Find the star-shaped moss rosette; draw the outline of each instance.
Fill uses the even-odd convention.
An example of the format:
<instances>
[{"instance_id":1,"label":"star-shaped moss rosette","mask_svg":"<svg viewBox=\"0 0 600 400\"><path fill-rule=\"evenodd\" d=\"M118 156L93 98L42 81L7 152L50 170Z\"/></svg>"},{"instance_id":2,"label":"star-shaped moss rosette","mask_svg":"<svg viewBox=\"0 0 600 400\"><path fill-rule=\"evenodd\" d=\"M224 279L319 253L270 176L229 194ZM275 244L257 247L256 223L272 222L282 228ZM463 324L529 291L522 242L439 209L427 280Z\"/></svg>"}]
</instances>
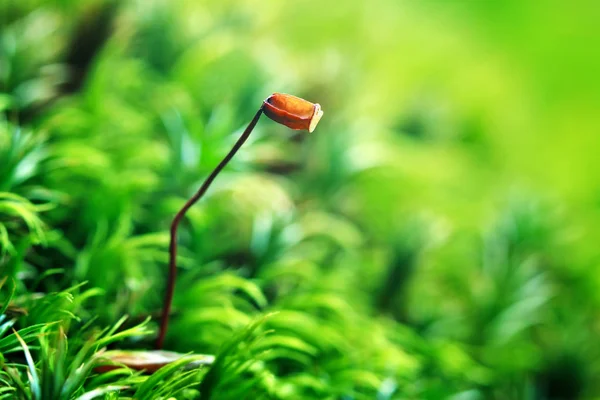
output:
<instances>
[{"instance_id":1,"label":"star-shaped moss rosette","mask_svg":"<svg viewBox=\"0 0 600 400\"><path fill-rule=\"evenodd\" d=\"M183 206L175 216L170 228L169 265L167 285L156 349L152 351L138 351L116 350L104 352L100 358L101 364L95 369L100 372L107 372L125 366L132 369L152 373L167 365L178 363L187 368L213 364L215 357L211 355L191 355L161 350L163 345L167 330L175 286L176 277L177 233L179 224L187 212L206 192L216 177L233 157L248 138L263 113L272 120L295 130L305 130L312 133L323 114L320 105L289 94L275 93L264 101L247 127L229 152L211 173L199 189Z\"/></svg>"}]
</instances>

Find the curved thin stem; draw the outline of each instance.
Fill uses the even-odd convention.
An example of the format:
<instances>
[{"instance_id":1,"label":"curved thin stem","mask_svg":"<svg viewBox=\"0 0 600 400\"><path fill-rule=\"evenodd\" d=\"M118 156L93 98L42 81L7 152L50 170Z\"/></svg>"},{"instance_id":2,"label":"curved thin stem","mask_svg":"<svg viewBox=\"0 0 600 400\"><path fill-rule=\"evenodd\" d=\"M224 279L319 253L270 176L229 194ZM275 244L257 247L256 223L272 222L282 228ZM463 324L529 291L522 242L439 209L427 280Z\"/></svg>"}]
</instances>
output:
<instances>
[{"instance_id":1,"label":"curved thin stem","mask_svg":"<svg viewBox=\"0 0 600 400\"><path fill-rule=\"evenodd\" d=\"M245 142L256 125L263 111L263 106L261 106L256 114L243 133L230 151L211 173L199 189L184 205L175 216L171 224L170 233L169 258L169 272L163 309L158 338L156 344L156 349L162 349L168 325L171 309L175 285L177 268L176 266L177 244L177 232L179 224L185 214L205 193L216 177L233 157Z\"/></svg>"}]
</instances>

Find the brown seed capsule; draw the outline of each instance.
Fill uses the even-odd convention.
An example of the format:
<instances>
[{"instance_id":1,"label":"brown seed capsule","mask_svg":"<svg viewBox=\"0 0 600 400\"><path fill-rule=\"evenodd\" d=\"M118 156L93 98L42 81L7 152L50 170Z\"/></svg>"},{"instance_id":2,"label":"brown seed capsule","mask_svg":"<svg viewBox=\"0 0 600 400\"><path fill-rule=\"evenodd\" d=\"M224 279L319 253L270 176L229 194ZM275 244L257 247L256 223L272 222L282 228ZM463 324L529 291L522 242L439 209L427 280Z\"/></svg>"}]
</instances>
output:
<instances>
[{"instance_id":1,"label":"brown seed capsule","mask_svg":"<svg viewBox=\"0 0 600 400\"><path fill-rule=\"evenodd\" d=\"M292 129L299 130L307 130L312 133L323 115L323 111L318 103L312 103L292 95L279 93L274 93L265 100L263 109L265 114L271 119Z\"/></svg>"}]
</instances>

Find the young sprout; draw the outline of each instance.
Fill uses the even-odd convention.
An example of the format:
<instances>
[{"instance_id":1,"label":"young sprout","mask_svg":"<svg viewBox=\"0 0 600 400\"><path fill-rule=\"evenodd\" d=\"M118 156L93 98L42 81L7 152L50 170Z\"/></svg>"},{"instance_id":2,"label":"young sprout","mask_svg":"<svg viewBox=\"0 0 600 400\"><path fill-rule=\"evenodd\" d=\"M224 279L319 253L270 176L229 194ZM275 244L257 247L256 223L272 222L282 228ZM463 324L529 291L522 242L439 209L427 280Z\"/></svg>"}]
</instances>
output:
<instances>
[{"instance_id":1,"label":"young sprout","mask_svg":"<svg viewBox=\"0 0 600 400\"><path fill-rule=\"evenodd\" d=\"M168 326L174 292L176 276L177 234L179 224L185 214L205 193L216 177L238 151L247 139L256 125L262 113L274 121L296 130L306 130L312 133L323 114L320 105L288 94L274 93L265 100L249 124L228 154L223 159L211 173L195 194L187 201L175 216L171 224L170 233L169 260L169 272L165 297L156 348L162 349Z\"/></svg>"}]
</instances>

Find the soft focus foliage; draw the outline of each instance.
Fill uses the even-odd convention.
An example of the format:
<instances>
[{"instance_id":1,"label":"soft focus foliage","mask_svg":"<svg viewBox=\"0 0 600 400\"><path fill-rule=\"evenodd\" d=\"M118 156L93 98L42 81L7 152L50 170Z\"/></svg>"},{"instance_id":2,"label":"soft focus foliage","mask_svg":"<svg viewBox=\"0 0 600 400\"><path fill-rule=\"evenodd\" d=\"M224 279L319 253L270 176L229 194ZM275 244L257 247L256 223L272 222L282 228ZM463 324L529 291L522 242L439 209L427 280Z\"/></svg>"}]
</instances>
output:
<instances>
[{"instance_id":1,"label":"soft focus foliage","mask_svg":"<svg viewBox=\"0 0 600 400\"><path fill-rule=\"evenodd\" d=\"M0 399L443 399L571 399L600 397L599 293L600 187L600 122L600 55L599 7L553 2L324 1L62 0L0 1L0 380ZM227 151L263 101L272 92L291 93L321 104L326 115L313 134L291 131L264 118L204 200L191 209L180 231L179 276L166 348L177 352L216 355L214 365L189 370L193 355L149 375L122 368L99 374L104 349L151 349L159 314L165 285L169 221Z\"/></svg>"}]
</instances>

